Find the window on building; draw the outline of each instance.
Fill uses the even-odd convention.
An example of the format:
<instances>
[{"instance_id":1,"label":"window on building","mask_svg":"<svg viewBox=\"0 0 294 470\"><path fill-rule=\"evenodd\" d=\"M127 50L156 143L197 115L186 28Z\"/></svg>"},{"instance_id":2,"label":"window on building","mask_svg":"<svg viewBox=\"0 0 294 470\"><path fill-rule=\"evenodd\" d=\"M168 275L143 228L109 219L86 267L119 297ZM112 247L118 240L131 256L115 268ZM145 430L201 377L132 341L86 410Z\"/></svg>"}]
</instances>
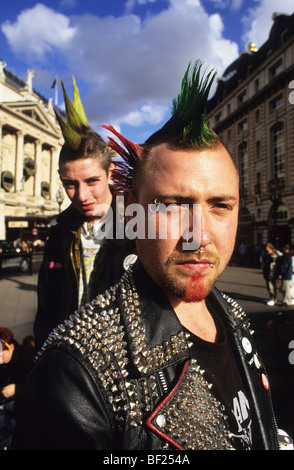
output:
<instances>
[{"instance_id":1,"label":"window on building","mask_svg":"<svg viewBox=\"0 0 294 470\"><path fill-rule=\"evenodd\" d=\"M283 225L288 223L289 214L288 207L284 205L280 205L277 210L276 215L276 223L279 225Z\"/></svg>"},{"instance_id":2,"label":"window on building","mask_svg":"<svg viewBox=\"0 0 294 470\"><path fill-rule=\"evenodd\" d=\"M284 30L281 34L281 44L283 44L289 39L290 33L288 29Z\"/></svg>"},{"instance_id":3,"label":"window on building","mask_svg":"<svg viewBox=\"0 0 294 470\"><path fill-rule=\"evenodd\" d=\"M260 195L261 193L261 174L259 171L256 175L255 193L256 195Z\"/></svg>"},{"instance_id":4,"label":"window on building","mask_svg":"<svg viewBox=\"0 0 294 470\"><path fill-rule=\"evenodd\" d=\"M285 181L285 137L284 124L281 122L279 122L273 126L271 130L271 151L272 167L273 179L280 182Z\"/></svg>"},{"instance_id":5,"label":"window on building","mask_svg":"<svg viewBox=\"0 0 294 470\"><path fill-rule=\"evenodd\" d=\"M283 64L281 59L273 65L269 70L269 78L271 79L277 76L283 69Z\"/></svg>"},{"instance_id":6,"label":"window on building","mask_svg":"<svg viewBox=\"0 0 294 470\"><path fill-rule=\"evenodd\" d=\"M216 124L221 121L222 117L221 111L220 113L219 113L215 116L215 120Z\"/></svg>"},{"instance_id":7,"label":"window on building","mask_svg":"<svg viewBox=\"0 0 294 470\"><path fill-rule=\"evenodd\" d=\"M243 225L250 224L252 221L252 216L247 208L243 207L242 207L239 212L239 224L245 224Z\"/></svg>"},{"instance_id":8,"label":"window on building","mask_svg":"<svg viewBox=\"0 0 294 470\"><path fill-rule=\"evenodd\" d=\"M288 207L282 204L276 208L276 209L272 207L270 212L269 219L270 224L275 226L276 225L286 225L288 224L289 216L289 212Z\"/></svg>"},{"instance_id":9,"label":"window on building","mask_svg":"<svg viewBox=\"0 0 294 470\"><path fill-rule=\"evenodd\" d=\"M255 148L256 149L255 152L256 159L260 159L261 153L261 143L260 141L256 141Z\"/></svg>"},{"instance_id":10,"label":"window on building","mask_svg":"<svg viewBox=\"0 0 294 470\"><path fill-rule=\"evenodd\" d=\"M239 105L245 102L247 98L247 93L245 89L239 96L238 94L238 105Z\"/></svg>"},{"instance_id":11,"label":"window on building","mask_svg":"<svg viewBox=\"0 0 294 470\"><path fill-rule=\"evenodd\" d=\"M243 132L247 130L247 121L246 119L238 123L238 133Z\"/></svg>"},{"instance_id":12,"label":"window on building","mask_svg":"<svg viewBox=\"0 0 294 470\"><path fill-rule=\"evenodd\" d=\"M255 82L255 92L256 94L259 90L259 79L256 79Z\"/></svg>"},{"instance_id":13,"label":"window on building","mask_svg":"<svg viewBox=\"0 0 294 470\"><path fill-rule=\"evenodd\" d=\"M239 147L238 152L239 167L240 183L240 192L242 196L246 196L248 193L248 186L249 188L248 179L249 181L248 172L249 167L248 156L248 149L247 142L242 142Z\"/></svg>"},{"instance_id":14,"label":"window on building","mask_svg":"<svg viewBox=\"0 0 294 470\"><path fill-rule=\"evenodd\" d=\"M258 110L260 109L256 110L255 115L255 122L258 123L260 122L260 110Z\"/></svg>"},{"instance_id":15,"label":"window on building","mask_svg":"<svg viewBox=\"0 0 294 470\"><path fill-rule=\"evenodd\" d=\"M281 94L277 96L272 100L271 100L269 104L270 110L271 113L275 111L276 111L282 107L284 102L282 93Z\"/></svg>"}]
</instances>

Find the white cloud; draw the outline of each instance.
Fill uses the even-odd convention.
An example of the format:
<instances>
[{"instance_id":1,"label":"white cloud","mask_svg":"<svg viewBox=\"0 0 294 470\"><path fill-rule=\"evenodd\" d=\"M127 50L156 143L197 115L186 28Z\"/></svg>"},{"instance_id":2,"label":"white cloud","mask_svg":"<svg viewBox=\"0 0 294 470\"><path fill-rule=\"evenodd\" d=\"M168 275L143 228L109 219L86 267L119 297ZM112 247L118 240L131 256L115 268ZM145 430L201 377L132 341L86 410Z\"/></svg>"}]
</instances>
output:
<instances>
[{"instance_id":1,"label":"white cloud","mask_svg":"<svg viewBox=\"0 0 294 470\"><path fill-rule=\"evenodd\" d=\"M215 8L226 9L228 8L234 11L237 11L242 7L244 0L207 0L214 4L214 6Z\"/></svg>"},{"instance_id":2,"label":"white cloud","mask_svg":"<svg viewBox=\"0 0 294 470\"><path fill-rule=\"evenodd\" d=\"M78 4L78 0L61 0L60 4L61 8L65 8L68 9L76 7Z\"/></svg>"},{"instance_id":3,"label":"white cloud","mask_svg":"<svg viewBox=\"0 0 294 470\"><path fill-rule=\"evenodd\" d=\"M124 117L124 122L134 127L143 125L144 123L153 124L159 124L163 119L168 110L168 107L149 104L143 104L139 109L135 111L131 111L129 114Z\"/></svg>"},{"instance_id":4,"label":"white cloud","mask_svg":"<svg viewBox=\"0 0 294 470\"><path fill-rule=\"evenodd\" d=\"M139 7L140 5L144 5L150 3L154 3L158 0L127 0L125 4L125 8L126 12L131 12L138 3Z\"/></svg>"},{"instance_id":5,"label":"white cloud","mask_svg":"<svg viewBox=\"0 0 294 470\"><path fill-rule=\"evenodd\" d=\"M156 15L150 16L143 21L131 14L118 19L112 17L101 19L89 15L79 19L77 30L73 43L76 53L70 57L70 65L73 70L78 70L84 80L95 82L96 87L91 96L91 103L99 103L102 113L107 113L111 117L118 113L121 118L129 120L130 113L137 111L143 103L162 105L166 108L167 104L178 93L181 79L189 61L199 58L218 67L221 73L226 66L238 56L238 46L222 37L223 24L219 15L208 16L197 1L173 0L169 8ZM93 115L97 110L97 106L93 107ZM83 67L79 62L83 56Z\"/></svg>"},{"instance_id":6,"label":"white cloud","mask_svg":"<svg viewBox=\"0 0 294 470\"><path fill-rule=\"evenodd\" d=\"M59 63L63 62L65 68L64 75L68 76L74 73L78 82L84 81L90 90L85 101L85 107L89 118L98 122L115 122L120 126L123 122L133 125L157 123L168 111L172 99L179 93L181 79L189 61L193 61L199 58L218 68L220 74L238 55L238 45L223 37L223 24L220 16L216 14L211 16L206 13L199 0L169 0L166 9L157 14L149 15L143 20L131 13L120 17L109 16L102 18L88 14L69 18L41 5L22 12L14 24L6 23L1 27L12 48L28 57L43 60L43 66L54 68L56 61L51 58L49 53L58 51Z\"/></svg>"},{"instance_id":7,"label":"white cloud","mask_svg":"<svg viewBox=\"0 0 294 470\"><path fill-rule=\"evenodd\" d=\"M272 17L273 13L276 12L290 14L294 13L294 7L293 0L279 0L278 2L275 0L253 0L256 2L256 6L250 9L247 15L244 17L243 22L247 31L243 37L245 47L250 42L254 41L259 48L268 38L270 30L273 24Z\"/></svg>"},{"instance_id":8,"label":"white cloud","mask_svg":"<svg viewBox=\"0 0 294 470\"><path fill-rule=\"evenodd\" d=\"M54 48L60 48L64 45L68 44L73 38L75 33L75 28L70 26L70 20L65 16L55 12L51 9L41 4L37 4L34 8L24 10L18 15L17 19L13 24L8 21L3 23L1 28L7 39L13 51L17 54L39 60Z\"/></svg>"}]
</instances>

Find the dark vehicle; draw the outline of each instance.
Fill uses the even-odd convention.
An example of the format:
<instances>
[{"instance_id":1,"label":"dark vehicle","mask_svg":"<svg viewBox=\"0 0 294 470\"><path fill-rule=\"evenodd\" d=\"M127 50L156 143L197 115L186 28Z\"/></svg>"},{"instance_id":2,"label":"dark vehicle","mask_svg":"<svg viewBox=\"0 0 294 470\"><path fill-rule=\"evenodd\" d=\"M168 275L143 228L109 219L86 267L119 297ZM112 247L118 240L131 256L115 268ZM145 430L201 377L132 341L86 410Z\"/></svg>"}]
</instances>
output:
<instances>
[{"instance_id":1,"label":"dark vehicle","mask_svg":"<svg viewBox=\"0 0 294 470\"><path fill-rule=\"evenodd\" d=\"M17 268L21 272L28 272L31 268L31 254L23 251L19 248L15 248L6 241L0 241L0 273L3 269L10 268Z\"/></svg>"}]
</instances>

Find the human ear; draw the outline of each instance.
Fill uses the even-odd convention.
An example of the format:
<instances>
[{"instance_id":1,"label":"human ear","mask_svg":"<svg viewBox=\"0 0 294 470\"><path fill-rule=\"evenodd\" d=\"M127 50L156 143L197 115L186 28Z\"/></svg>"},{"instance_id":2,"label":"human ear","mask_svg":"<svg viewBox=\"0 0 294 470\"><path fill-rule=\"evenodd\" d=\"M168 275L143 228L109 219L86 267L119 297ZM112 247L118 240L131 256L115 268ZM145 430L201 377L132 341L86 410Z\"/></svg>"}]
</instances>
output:
<instances>
[{"instance_id":1,"label":"human ear","mask_svg":"<svg viewBox=\"0 0 294 470\"><path fill-rule=\"evenodd\" d=\"M110 167L109 165L108 176L108 182L110 185L113 181L113 173L116 169L116 167L115 163L111 162Z\"/></svg>"}]
</instances>

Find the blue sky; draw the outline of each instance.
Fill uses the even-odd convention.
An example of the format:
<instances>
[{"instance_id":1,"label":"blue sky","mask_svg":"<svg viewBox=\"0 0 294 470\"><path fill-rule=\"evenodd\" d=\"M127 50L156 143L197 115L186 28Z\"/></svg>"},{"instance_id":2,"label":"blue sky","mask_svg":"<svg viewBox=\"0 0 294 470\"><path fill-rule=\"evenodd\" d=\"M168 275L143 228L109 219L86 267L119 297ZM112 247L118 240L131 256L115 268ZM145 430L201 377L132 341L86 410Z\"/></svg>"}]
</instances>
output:
<instances>
[{"instance_id":1,"label":"blue sky","mask_svg":"<svg viewBox=\"0 0 294 470\"><path fill-rule=\"evenodd\" d=\"M272 14L277 11L290 14L294 11L293 0L274 0L43 0L0 0L0 58L6 62L8 70L25 81L27 69L34 69L33 87L45 97L55 99L55 94L51 87L55 76L64 81L70 97L72 96L72 73L76 79L88 118L96 131L105 137L101 124L112 124L128 138L138 143L143 141L170 117L170 103L179 91L182 77L189 61L200 58L209 66L217 67L219 77L228 66L252 40L259 46L267 40L272 23ZM58 86L58 107L63 107L62 92Z\"/></svg>"}]
</instances>

